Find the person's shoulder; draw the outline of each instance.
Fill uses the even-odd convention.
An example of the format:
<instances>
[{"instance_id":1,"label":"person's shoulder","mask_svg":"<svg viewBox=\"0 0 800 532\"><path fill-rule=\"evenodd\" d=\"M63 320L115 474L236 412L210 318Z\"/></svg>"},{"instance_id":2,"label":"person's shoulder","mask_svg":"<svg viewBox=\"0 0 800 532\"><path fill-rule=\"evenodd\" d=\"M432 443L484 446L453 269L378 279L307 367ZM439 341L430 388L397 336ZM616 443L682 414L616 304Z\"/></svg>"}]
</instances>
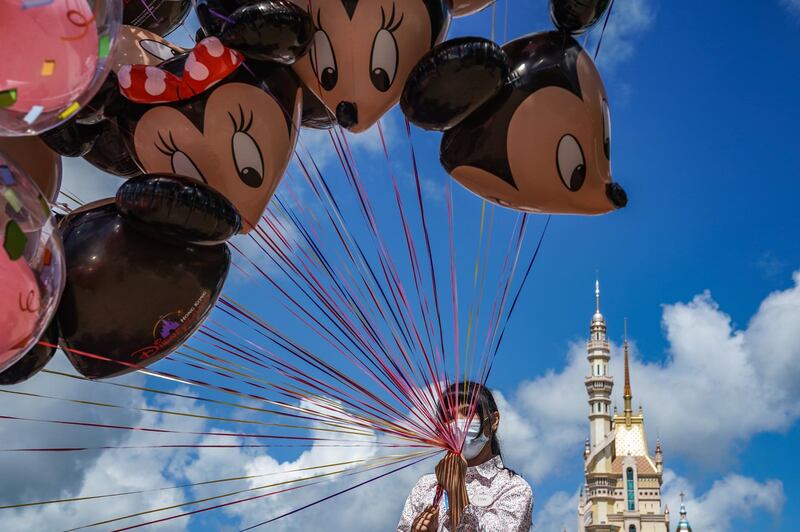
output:
<instances>
[{"instance_id":1,"label":"person's shoulder","mask_svg":"<svg viewBox=\"0 0 800 532\"><path fill-rule=\"evenodd\" d=\"M520 475L515 473L513 474L509 472L510 477L508 483L508 489L522 494L528 497L532 497L532 489L529 483Z\"/></svg>"}]
</instances>

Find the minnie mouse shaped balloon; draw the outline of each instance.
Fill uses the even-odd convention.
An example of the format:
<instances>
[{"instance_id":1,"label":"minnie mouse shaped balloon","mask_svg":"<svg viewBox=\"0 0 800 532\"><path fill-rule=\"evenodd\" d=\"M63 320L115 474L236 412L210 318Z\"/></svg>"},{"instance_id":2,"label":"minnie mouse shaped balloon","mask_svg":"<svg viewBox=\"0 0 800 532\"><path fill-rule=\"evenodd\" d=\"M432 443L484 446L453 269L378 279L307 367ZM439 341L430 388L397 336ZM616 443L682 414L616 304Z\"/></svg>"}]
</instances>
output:
<instances>
[{"instance_id":1,"label":"minnie mouse shaped balloon","mask_svg":"<svg viewBox=\"0 0 800 532\"><path fill-rule=\"evenodd\" d=\"M258 33L247 28L259 28L260 17L255 13L278 9L295 12L295 19L304 14L312 46L307 54L295 53L291 58L294 68L307 88L318 96L330 116L334 116L338 123L354 132L365 131L398 101L408 74L421 57L444 38L452 15L459 16L475 12L490 4L491 0L314 0L293 0L295 9L291 10L284 0L199 0L197 10L200 21L207 34L220 35L223 41L248 55L264 47ZM318 127L327 125L325 120L304 120L304 125Z\"/></svg>"},{"instance_id":2,"label":"minnie mouse shaped balloon","mask_svg":"<svg viewBox=\"0 0 800 532\"><path fill-rule=\"evenodd\" d=\"M402 110L410 121L426 129L444 130L439 159L448 173L466 187L484 198L501 205L529 212L577 214L601 214L626 205L627 197L622 187L610 178L610 125L608 101L599 73L586 51L569 35L557 32L546 32L525 36L508 43L501 48L488 40L469 38L457 39L439 46L424 57L409 77L401 101Z\"/></svg>"},{"instance_id":3,"label":"minnie mouse shaped balloon","mask_svg":"<svg viewBox=\"0 0 800 532\"><path fill-rule=\"evenodd\" d=\"M192 52L155 66L135 65L121 68L118 75L121 94L129 101L117 118L128 150L145 173L171 173L206 183L231 201L242 217L244 232L256 225L281 179L292 155L300 122L302 103L302 89L295 75L285 66L252 61L244 68L242 54L225 46L214 36L199 42Z\"/></svg>"}]
</instances>

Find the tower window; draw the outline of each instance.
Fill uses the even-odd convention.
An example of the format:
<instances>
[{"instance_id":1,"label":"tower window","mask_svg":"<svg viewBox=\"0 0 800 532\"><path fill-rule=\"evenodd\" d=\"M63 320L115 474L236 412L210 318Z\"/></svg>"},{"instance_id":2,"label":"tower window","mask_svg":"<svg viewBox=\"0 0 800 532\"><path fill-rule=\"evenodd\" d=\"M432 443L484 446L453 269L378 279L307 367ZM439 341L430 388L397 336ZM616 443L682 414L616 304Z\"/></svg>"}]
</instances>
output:
<instances>
[{"instance_id":1,"label":"tower window","mask_svg":"<svg viewBox=\"0 0 800 532\"><path fill-rule=\"evenodd\" d=\"M636 526L634 525L630 525L629 528L629 532L636 532Z\"/></svg>"},{"instance_id":2,"label":"tower window","mask_svg":"<svg viewBox=\"0 0 800 532\"><path fill-rule=\"evenodd\" d=\"M631 511L635 510L635 493L633 473L633 469L628 467L626 472L627 490L627 496L628 510ZM633 528L634 532L635 532L635 527Z\"/></svg>"}]
</instances>

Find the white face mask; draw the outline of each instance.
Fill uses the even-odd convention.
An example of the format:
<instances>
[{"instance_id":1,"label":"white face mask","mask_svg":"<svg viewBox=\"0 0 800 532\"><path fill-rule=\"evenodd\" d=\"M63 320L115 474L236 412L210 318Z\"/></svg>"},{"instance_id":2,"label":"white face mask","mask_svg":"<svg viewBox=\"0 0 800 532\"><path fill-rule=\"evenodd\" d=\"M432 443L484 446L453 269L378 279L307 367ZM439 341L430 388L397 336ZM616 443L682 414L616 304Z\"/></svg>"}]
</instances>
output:
<instances>
[{"instance_id":1,"label":"white face mask","mask_svg":"<svg viewBox=\"0 0 800 532\"><path fill-rule=\"evenodd\" d=\"M481 423L479 419L473 419L467 426L465 418L452 423L457 424L456 429L461 436L465 435L462 451L462 455L466 460L470 460L476 457L484 447L489 439L481 430Z\"/></svg>"}]
</instances>

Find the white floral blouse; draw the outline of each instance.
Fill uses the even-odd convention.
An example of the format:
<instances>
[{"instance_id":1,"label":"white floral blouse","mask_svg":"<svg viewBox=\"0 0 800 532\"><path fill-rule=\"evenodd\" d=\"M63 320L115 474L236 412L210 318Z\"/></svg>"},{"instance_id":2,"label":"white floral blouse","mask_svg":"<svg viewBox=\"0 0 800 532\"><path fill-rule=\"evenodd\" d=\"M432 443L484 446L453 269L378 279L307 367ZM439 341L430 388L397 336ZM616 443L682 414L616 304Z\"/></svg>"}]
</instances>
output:
<instances>
[{"instance_id":1,"label":"white floral blouse","mask_svg":"<svg viewBox=\"0 0 800 532\"><path fill-rule=\"evenodd\" d=\"M438 532L528 532L531 527L531 517L533 500L531 487L521 476L504 469L502 461L498 455L490 460L474 467L468 467L466 471L466 485L470 503L464 510L461 521L455 529L451 528L448 512L445 505L445 497L441 498L439 509L439 521ZM397 532L409 532L416 516L433 503L437 484L434 474L422 476L412 490L405 504L400 521L397 526Z\"/></svg>"}]
</instances>

